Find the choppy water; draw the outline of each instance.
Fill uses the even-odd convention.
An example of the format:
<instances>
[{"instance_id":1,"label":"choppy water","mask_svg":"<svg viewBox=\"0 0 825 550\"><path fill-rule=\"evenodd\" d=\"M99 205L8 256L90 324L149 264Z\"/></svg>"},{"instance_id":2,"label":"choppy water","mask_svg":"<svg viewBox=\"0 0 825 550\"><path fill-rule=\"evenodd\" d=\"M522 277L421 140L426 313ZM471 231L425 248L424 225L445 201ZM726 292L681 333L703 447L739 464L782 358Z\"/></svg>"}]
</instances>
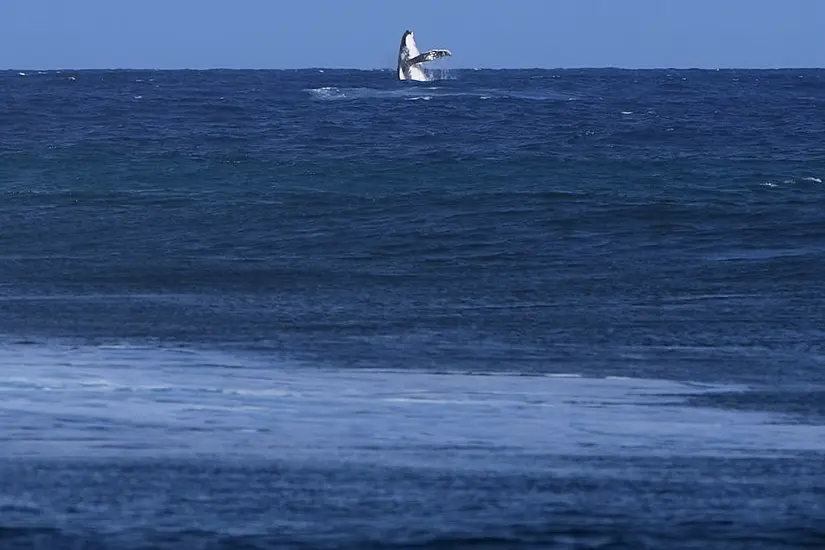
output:
<instances>
[{"instance_id":1,"label":"choppy water","mask_svg":"<svg viewBox=\"0 0 825 550\"><path fill-rule=\"evenodd\" d=\"M0 73L0 528L0 548L822 548L825 544L825 296L821 282L825 267L825 71L457 71L429 83L396 83L390 71L32 71Z\"/></svg>"}]
</instances>

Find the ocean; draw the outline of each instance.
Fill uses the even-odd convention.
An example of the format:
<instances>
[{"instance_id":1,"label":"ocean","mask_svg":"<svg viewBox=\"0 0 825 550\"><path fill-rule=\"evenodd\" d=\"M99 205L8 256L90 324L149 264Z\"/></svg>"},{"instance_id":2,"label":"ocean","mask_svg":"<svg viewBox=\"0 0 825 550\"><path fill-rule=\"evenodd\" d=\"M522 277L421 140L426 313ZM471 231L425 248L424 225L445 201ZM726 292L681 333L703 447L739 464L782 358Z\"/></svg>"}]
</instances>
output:
<instances>
[{"instance_id":1,"label":"ocean","mask_svg":"<svg viewBox=\"0 0 825 550\"><path fill-rule=\"evenodd\" d=\"M426 83L396 82L392 71L312 70L291 71L8 71L0 73L0 533L1 549L604 549L822 549L825 538L825 70L443 70Z\"/></svg>"}]
</instances>

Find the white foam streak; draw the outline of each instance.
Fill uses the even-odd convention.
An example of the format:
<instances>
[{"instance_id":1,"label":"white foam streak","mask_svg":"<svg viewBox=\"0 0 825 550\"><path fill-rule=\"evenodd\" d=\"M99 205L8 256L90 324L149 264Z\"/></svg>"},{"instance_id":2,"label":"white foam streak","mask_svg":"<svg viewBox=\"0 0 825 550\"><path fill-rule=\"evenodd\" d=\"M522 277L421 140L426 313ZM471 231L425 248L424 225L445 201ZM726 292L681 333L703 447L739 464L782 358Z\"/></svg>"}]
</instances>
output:
<instances>
[{"instance_id":1,"label":"white foam streak","mask_svg":"<svg viewBox=\"0 0 825 550\"><path fill-rule=\"evenodd\" d=\"M451 449L454 459L481 466L500 461L503 468L520 456L586 454L609 455L750 455L825 449L825 427L788 424L769 414L734 412L685 405L683 396L723 389L663 381L626 378L594 379L577 376L519 376L504 374L437 374L419 371L336 370L289 366L277 361L202 352L122 348L49 349L34 345L6 349L0 367L0 456L134 454L163 455L200 453L288 458L326 458L342 454L364 460L398 463L427 463L432 447Z\"/></svg>"}]
</instances>

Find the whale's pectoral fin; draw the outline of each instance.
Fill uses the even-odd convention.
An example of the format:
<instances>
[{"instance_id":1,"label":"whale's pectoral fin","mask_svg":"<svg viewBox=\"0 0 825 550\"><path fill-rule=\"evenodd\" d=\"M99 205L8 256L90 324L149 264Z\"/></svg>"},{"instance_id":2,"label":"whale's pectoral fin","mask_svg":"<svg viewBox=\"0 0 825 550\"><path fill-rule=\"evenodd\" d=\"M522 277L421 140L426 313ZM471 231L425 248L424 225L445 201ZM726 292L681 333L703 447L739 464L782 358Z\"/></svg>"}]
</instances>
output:
<instances>
[{"instance_id":1,"label":"whale's pectoral fin","mask_svg":"<svg viewBox=\"0 0 825 550\"><path fill-rule=\"evenodd\" d=\"M441 58L450 56L452 55L450 51L445 49L435 49L423 53L409 60L408 63L410 65L433 61Z\"/></svg>"}]
</instances>

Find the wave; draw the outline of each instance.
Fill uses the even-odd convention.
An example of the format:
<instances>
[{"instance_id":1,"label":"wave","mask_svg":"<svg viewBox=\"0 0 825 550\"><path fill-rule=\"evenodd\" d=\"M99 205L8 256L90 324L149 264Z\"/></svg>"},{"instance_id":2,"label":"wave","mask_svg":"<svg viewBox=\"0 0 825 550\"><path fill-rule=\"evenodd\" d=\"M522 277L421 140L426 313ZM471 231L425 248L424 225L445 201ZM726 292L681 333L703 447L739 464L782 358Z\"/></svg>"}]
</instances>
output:
<instances>
[{"instance_id":1,"label":"wave","mask_svg":"<svg viewBox=\"0 0 825 550\"><path fill-rule=\"evenodd\" d=\"M781 186L815 184L819 184L823 183L823 178L812 176L805 176L803 177L797 177L787 178L779 182L778 180L761 182L760 185L764 187L775 188Z\"/></svg>"},{"instance_id":2,"label":"wave","mask_svg":"<svg viewBox=\"0 0 825 550\"><path fill-rule=\"evenodd\" d=\"M419 85L406 86L392 89L380 88L350 87L336 87L332 86L316 88L306 90L313 99L325 101L356 100L428 100L436 98L465 98L485 100L569 101L578 99L569 95L546 91L516 91L500 89L477 89L460 91L446 87Z\"/></svg>"},{"instance_id":3,"label":"wave","mask_svg":"<svg viewBox=\"0 0 825 550\"><path fill-rule=\"evenodd\" d=\"M585 548L623 550L641 548L740 548L740 541L753 548L810 548L820 543L825 533L820 527L806 523L800 514L793 517L794 526L752 525L741 519L729 522L706 519L675 527L624 516L593 517L585 512L555 512L550 518L559 526L542 529L532 525L515 522L510 525L497 525L493 528L474 525L473 530L433 529L437 534L424 534L406 526L401 533L387 534L380 530L380 535L332 530L342 541L334 546L342 550L368 548L376 550L402 550L434 548L444 550L456 550L470 548L490 549ZM212 548L285 548L332 547L324 544L326 533L311 535L302 531L274 534L248 527L240 532L227 530L186 527L183 508L186 503L205 515L210 509L201 502L190 502L191 496L175 498L173 509L176 523L170 528L132 528L112 533L90 521L91 528L79 533L63 527L39 526L0 527L0 541L10 540L29 548L83 547L129 549L150 547L157 548L205 547ZM174 465L162 467L162 472L177 479L180 475ZM720 540L733 540L733 546L718 545ZM249 474L249 467L240 474L255 480L254 474ZM86 504L81 509L99 510L94 506ZM74 508L69 508L71 515L79 515ZM84 479L92 475L80 470ZM211 498L202 495L204 502L211 502ZM675 540L680 540L679 546L672 546ZM187 479L197 475L188 472Z\"/></svg>"},{"instance_id":4,"label":"wave","mask_svg":"<svg viewBox=\"0 0 825 550\"><path fill-rule=\"evenodd\" d=\"M590 453L653 456L661 449L678 456L771 456L823 451L822 427L785 421L774 412L720 408L698 408L687 401L692 398L713 404L713 393L740 394L745 388L729 385L699 385L630 377L590 378L568 371L546 376L521 376L503 373L432 372L410 369L342 369L297 363L281 357L205 350L123 345L68 347L37 344L4 346L0 392L5 422L0 437L7 440L0 457L33 453L48 457L55 441L62 441L61 456L135 456L134 444L139 441L148 457L207 454L226 457L263 456L276 450L295 459L318 458L333 448L346 451L354 460L375 460L373 449L381 449L382 460L390 465L430 454L432 445L451 445L454 460L469 468L512 468L514 458L549 453L570 456ZM510 448L512 455L478 455L460 450L468 446L478 449ZM707 427L728 425L724 439L713 435ZM541 426L541 430L512 431L512 424ZM26 431L26 440L15 440L10 434ZM369 426L369 433L358 433L359 426ZM298 433L289 427L298 422L302 427Z\"/></svg>"}]
</instances>

